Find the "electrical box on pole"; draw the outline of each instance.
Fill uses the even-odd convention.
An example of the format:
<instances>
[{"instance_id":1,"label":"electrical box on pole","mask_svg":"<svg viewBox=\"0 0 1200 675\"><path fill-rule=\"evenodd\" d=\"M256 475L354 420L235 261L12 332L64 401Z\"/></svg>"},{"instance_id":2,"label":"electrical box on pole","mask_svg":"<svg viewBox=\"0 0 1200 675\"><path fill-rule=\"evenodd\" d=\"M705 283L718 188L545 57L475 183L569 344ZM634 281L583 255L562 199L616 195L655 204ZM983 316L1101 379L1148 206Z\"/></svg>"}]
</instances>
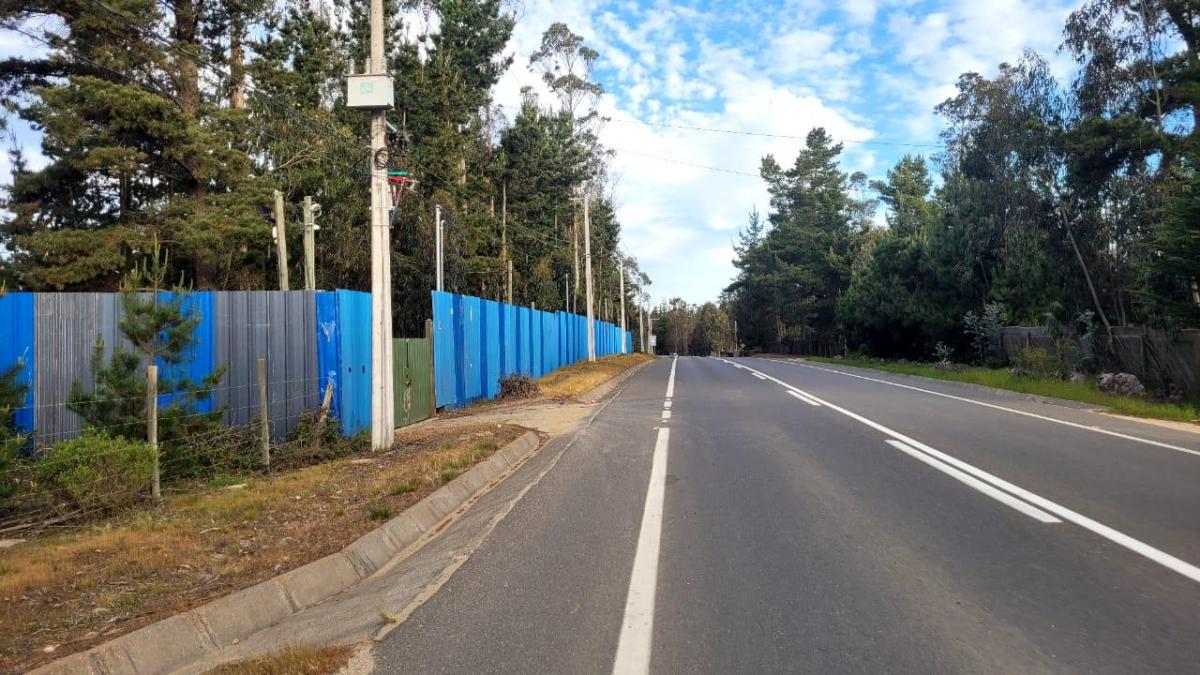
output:
<instances>
[{"instance_id":1,"label":"electrical box on pole","mask_svg":"<svg viewBox=\"0 0 1200 675\"><path fill-rule=\"evenodd\" d=\"M366 74L349 75L347 79L347 107L354 109L379 110L384 110L392 108L394 104L393 80L391 75L387 74L372 73Z\"/></svg>"}]
</instances>

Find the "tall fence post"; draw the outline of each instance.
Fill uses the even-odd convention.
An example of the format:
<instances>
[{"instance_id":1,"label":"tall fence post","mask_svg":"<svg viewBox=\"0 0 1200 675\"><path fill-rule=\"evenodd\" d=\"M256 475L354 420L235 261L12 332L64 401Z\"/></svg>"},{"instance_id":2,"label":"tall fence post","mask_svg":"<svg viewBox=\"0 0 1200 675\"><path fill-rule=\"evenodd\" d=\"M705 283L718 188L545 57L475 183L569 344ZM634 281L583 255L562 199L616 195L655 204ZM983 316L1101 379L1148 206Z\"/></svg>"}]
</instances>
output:
<instances>
[{"instance_id":1,"label":"tall fence post","mask_svg":"<svg viewBox=\"0 0 1200 675\"><path fill-rule=\"evenodd\" d=\"M154 363L147 365L147 439L153 450L154 456L152 486L152 495L155 500L161 498L160 463L160 457L158 441L158 368Z\"/></svg>"},{"instance_id":2,"label":"tall fence post","mask_svg":"<svg viewBox=\"0 0 1200 675\"><path fill-rule=\"evenodd\" d=\"M262 463L265 470L269 471L270 465L270 445L266 366L266 358L258 357L257 362L257 378L259 399L260 417L261 445Z\"/></svg>"},{"instance_id":3,"label":"tall fence post","mask_svg":"<svg viewBox=\"0 0 1200 675\"><path fill-rule=\"evenodd\" d=\"M428 342L429 360L429 368L430 390L429 395L430 405L429 414L431 418L436 415L436 380L433 329L433 319L426 319L425 326L425 337Z\"/></svg>"}]
</instances>

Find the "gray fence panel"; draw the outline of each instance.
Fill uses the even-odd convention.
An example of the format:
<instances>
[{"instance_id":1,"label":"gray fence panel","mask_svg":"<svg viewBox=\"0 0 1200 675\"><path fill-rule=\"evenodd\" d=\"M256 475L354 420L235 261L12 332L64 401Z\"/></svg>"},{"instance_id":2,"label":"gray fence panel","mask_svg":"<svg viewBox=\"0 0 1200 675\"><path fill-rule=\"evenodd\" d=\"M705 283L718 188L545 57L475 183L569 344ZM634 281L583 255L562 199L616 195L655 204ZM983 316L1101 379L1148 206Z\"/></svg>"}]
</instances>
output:
<instances>
[{"instance_id":1,"label":"gray fence panel","mask_svg":"<svg viewBox=\"0 0 1200 675\"><path fill-rule=\"evenodd\" d=\"M34 397L35 405L35 441L47 445L77 435L83 426L83 420L66 408L72 383L78 380L86 391L93 390L92 354L98 336L104 341L104 359L108 359L117 343L129 348L118 328L121 312L120 295L105 293L38 293L35 300L35 344L37 368Z\"/></svg>"},{"instance_id":2,"label":"gray fence panel","mask_svg":"<svg viewBox=\"0 0 1200 675\"><path fill-rule=\"evenodd\" d=\"M268 415L271 437L280 441L294 428L304 410L319 406L317 375L315 319L316 293L307 291L238 291L216 293L215 307L218 318L216 362L228 368L222 390L218 392L217 403L227 408L225 418L229 425L251 424L260 415L257 378L257 358L266 358L268 390Z\"/></svg>"}]
</instances>

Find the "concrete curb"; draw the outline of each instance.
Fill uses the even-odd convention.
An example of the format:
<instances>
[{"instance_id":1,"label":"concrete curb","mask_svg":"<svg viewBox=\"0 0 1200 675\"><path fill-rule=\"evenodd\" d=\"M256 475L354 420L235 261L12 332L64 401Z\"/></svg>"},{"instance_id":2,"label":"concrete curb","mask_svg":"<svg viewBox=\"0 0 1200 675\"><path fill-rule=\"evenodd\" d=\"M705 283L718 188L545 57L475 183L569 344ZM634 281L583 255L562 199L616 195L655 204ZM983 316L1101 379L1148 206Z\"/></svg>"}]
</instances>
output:
<instances>
[{"instance_id":1,"label":"concrete curb","mask_svg":"<svg viewBox=\"0 0 1200 675\"><path fill-rule=\"evenodd\" d=\"M528 432L380 527L364 535L342 550L266 581L81 652L61 658L30 672L34 675L142 675L172 672L278 623L307 608L320 603L375 574L466 504L480 491L539 447L541 438L534 432Z\"/></svg>"},{"instance_id":2,"label":"concrete curb","mask_svg":"<svg viewBox=\"0 0 1200 675\"><path fill-rule=\"evenodd\" d=\"M578 396L577 401L589 404L598 402L628 379L656 361L647 361L629 368L609 380L598 385L592 389Z\"/></svg>"}]
</instances>

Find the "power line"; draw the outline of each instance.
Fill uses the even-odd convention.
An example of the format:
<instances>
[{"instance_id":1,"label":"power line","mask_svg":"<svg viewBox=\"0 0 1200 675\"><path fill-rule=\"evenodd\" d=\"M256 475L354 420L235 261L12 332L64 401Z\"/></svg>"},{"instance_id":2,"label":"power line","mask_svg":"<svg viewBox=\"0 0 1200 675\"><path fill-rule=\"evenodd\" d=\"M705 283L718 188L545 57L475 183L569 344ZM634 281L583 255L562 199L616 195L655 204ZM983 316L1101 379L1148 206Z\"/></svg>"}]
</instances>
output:
<instances>
[{"instance_id":1,"label":"power line","mask_svg":"<svg viewBox=\"0 0 1200 675\"><path fill-rule=\"evenodd\" d=\"M613 147L609 148L615 152L639 156L660 161L678 164L706 170L761 179L759 174L746 172L699 164L677 159L650 154L637 151Z\"/></svg>"},{"instance_id":2,"label":"power line","mask_svg":"<svg viewBox=\"0 0 1200 675\"><path fill-rule=\"evenodd\" d=\"M621 123L713 133L794 140L806 140L806 136L721 128L659 122L628 118L602 116L600 117L605 121ZM841 140L836 142L843 144L926 148L945 148L945 144L933 143L916 143L867 139L862 140ZM519 110L520 106L497 104L502 107Z\"/></svg>"}]
</instances>

